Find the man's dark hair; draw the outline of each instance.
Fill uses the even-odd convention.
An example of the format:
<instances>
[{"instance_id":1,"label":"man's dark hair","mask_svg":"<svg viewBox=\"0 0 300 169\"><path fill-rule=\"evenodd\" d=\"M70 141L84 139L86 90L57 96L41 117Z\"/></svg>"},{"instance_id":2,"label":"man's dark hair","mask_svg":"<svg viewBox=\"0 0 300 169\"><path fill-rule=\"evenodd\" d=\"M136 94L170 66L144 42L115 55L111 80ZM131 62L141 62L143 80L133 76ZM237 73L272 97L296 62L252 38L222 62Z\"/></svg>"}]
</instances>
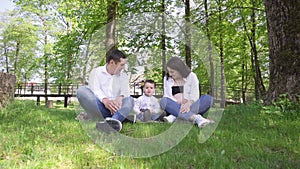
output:
<instances>
[{"instance_id":1,"label":"man's dark hair","mask_svg":"<svg viewBox=\"0 0 300 169\"><path fill-rule=\"evenodd\" d=\"M126 55L121 51L117 49L113 49L107 52L106 63L107 63L111 60L112 60L116 63L118 63L122 57L123 58L126 59Z\"/></svg>"},{"instance_id":2,"label":"man's dark hair","mask_svg":"<svg viewBox=\"0 0 300 169\"><path fill-rule=\"evenodd\" d=\"M144 87L146 83L154 84L154 88L156 88L156 84L154 80L150 79L148 79L144 81L144 83L143 87Z\"/></svg>"}]
</instances>

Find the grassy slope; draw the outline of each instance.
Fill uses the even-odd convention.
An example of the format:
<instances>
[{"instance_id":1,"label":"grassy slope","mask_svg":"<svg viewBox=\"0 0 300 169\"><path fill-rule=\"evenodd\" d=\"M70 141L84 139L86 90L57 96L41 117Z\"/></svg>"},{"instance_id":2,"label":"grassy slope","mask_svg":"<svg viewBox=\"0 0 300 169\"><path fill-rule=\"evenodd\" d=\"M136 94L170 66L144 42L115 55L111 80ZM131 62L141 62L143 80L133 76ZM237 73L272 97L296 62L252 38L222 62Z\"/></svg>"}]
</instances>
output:
<instances>
[{"instance_id":1,"label":"grassy slope","mask_svg":"<svg viewBox=\"0 0 300 169\"><path fill-rule=\"evenodd\" d=\"M256 105L241 105L228 107L223 114L221 121L212 136L205 143L199 143L198 137L200 133L199 129L194 127L184 139L176 146L168 152L149 158L141 158L137 159L126 157L119 157L105 151L93 143L82 128L80 124L73 118L77 115L74 110L66 109L47 109L42 106L37 107L33 101L16 101L5 109L0 109L0 168L227 168L300 168L300 114L298 113L273 113L271 109L264 109L260 106ZM142 127L150 124L133 124L125 123L123 132L135 130L136 127ZM154 127L145 127L151 130L155 127L155 133L160 130L164 131L168 127L168 124L153 124Z\"/></svg>"}]
</instances>

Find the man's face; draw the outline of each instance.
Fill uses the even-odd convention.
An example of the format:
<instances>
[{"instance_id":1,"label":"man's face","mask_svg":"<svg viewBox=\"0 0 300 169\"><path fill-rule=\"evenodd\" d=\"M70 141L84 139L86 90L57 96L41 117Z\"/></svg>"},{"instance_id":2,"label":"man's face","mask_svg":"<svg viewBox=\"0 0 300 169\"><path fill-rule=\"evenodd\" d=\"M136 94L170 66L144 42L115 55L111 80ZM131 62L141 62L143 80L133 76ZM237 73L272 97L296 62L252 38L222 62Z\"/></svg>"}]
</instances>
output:
<instances>
[{"instance_id":1,"label":"man's face","mask_svg":"<svg viewBox=\"0 0 300 169\"><path fill-rule=\"evenodd\" d=\"M115 63L113 60L114 64L112 64L112 69L114 73L112 74L119 74L125 67L126 63L126 59L125 58L121 58L119 62Z\"/></svg>"}]
</instances>

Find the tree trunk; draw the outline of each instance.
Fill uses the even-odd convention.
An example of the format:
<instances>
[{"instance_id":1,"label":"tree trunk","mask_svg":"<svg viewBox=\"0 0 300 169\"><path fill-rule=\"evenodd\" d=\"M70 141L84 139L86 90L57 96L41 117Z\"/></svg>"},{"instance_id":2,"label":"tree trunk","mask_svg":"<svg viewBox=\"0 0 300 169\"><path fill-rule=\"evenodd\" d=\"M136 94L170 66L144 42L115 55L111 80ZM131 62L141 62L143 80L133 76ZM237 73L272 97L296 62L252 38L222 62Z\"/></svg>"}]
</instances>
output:
<instances>
[{"instance_id":1,"label":"tree trunk","mask_svg":"<svg viewBox=\"0 0 300 169\"><path fill-rule=\"evenodd\" d=\"M162 38L161 42L162 58L162 81L163 83L163 79L166 74L166 35L165 20L166 22L165 17L165 0L161 0L161 17L162 21L161 34L161 38Z\"/></svg>"},{"instance_id":2,"label":"tree trunk","mask_svg":"<svg viewBox=\"0 0 300 169\"><path fill-rule=\"evenodd\" d=\"M17 67L17 65L19 58L20 43L21 42L17 42L16 47L15 59L14 64L14 75L16 75L18 65Z\"/></svg>"},{"instance_id":3,"label":"tree trunk","mask_svg":"<svg viewBox=\"0 0 300 169\"><path fill-rule=\"evenodd\" d=\"M115 33L115 26L116 22L115 17L116 19L116 13L118 2L117 0L107 0L107 17L106 34L106 39L105 46L107 54L110 50L111 50L116 48Z\"/></svg>"},{"instance_id":4,"label":"tree trunk","mask_svg":"<svg viewBox=\"0 0 300 169\"><path fill-rule=\"evenodd\" d=\"M86 51L85 55L84 56L84 63L83 61L84 65L83 69L82 73L83 72L81 80L81 84L86 84L86 80L88 75L87 71L88 73L88 66L87 66L90 59L89 57L90 53L90 49L92 38L92 34L88 40Z\"/></svg>"},{"instance_id":5,"label":"tree trunk","mask_svg":"<svg viewBox=\"0 0 300 169\"><path fill-rule=\"evenodd\" d=\"M43 28L44 38L44 51L43 49L44 55L44 92L46 96L48 92L48 59L49 61L48 57L49 57L47 50L48 41L48 37L47 35L48 31L46 21L44 16L40 16L41 21L42 21L43 26L44 30ZM49 102L48 101L48 97L45 97L45 103Z\"/></svg>"},{"instance_id":6,"label":"tree trunk","mask_svg":"<svg viewBox=\"0 0 300 169\"><path fill-rule=\"evenodd\" d=\"M14 98L15 87L16 77L13 75L7 74L9 73L4 73L0 72L0 108L4 108L10 100Z\"/></svg>"},{"instance_id":7,"label":"tree trunk","mask_svg":"<svg viewBox=\"0 0 300 169\"><path fill-rule=\"evenodd\" d=\"M218 1L219 9L218 13L219 17L219 42L220 57L221 67L221 102L220 107L223 108L225 107L226 98L225 97L225 76L224 59L223 42L223 37L222 24L223 20L222 15L222 9L221 2L220 0Z\"/></svg>"},{"instance_id":8,"label":"tree trunk","mask_svg":"<svg viewBox=\"0 0 300 169\"><path fill-rule=\"evenodd\" d=\"M4 43L4 55L6 60L5 61L6 68L6 72L9 73L9 64L8 53L8 49L6 45L6 43Z\"/></svg>"},{"instance_id":9,"label":"tree trunk","mask_svg":"<svg viewBox=\"0 0 300 169\"><path fill-rule=\"evenodd\" d=\"M185 47L185 55L186 63L189 68L191 68L191 35L190 24L191 26L190 17L190 2L189 0L185 0L185 44L186 42Z\"/></svg>"},{"instance_id":10,"label":"tree trunk","mask_svg":"<svg viewBox=\"0 0 300 169\"><path fill-rule=\"evenodd\" d=\"M214 72L215 74L214 70L214 66L212 52L211 35L209 28L209 20L208 5L207 0L204 0L205 13L205 17L206 35L208 40L207 43L207 49L209 57L210 67L210 92L209 92L214 98L214 92L215 94L214 88L215 90L214 83L214 77L215 79Z\"/></svg>"},{"instance_id":11,"label":"tree trunk","mask_svg":"<svg viewBox=\"0 0 300 169\"><path fill-rule=\"evenodd\" d=\"M299 25L300 17L300 0L265 0L266 15L267 19L267 23L269 46L270 72L270 81L268 93L267 97L265 100L265 104L271 103L272 100L277 100L281 94L287 94L291 100L299 99L300 91L300 23Z\"/></svg>"},{"instance_id":12,"label":"tree trunk","mask_svg":"<svg viewBox=\"0 0 300 169\"><path fill-rule=\"evenodd\" d=\"M252 8L251 23L252 21L251 34L251 38L249 39L251 46L251 48L253 56L254 61L255 79L255 84L257 85L257 89L259 93L259 97L258 95L257 99L262 99L265 95L266 91L261 74L260 64L259 64L257 47L256 46L256 17L255 8L256 6L254 0L251 0L252 6L253 6Z\"/></svg>"}]
</instances>

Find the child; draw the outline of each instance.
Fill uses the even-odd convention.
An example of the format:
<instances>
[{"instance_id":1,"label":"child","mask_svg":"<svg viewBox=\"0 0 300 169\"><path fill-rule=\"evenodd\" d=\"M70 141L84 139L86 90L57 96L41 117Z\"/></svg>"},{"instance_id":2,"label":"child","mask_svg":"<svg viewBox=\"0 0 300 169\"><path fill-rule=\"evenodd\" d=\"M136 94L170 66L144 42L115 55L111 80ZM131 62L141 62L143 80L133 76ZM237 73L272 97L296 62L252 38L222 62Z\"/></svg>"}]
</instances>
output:
<instances>
[{"instance_id":1,"label":"child","mask_svg":"<svg viewBox=\"0 0 300 169\"><path fill-rule=\"evenodd\" d=\"M149 79L144 82L143 91L143 95L138 98L136 102L134 107L134 111L138 120L140 120L143 122L154 121L158 119L160 114L159 115L160 110L160 106L157 98L156 98L152 95L155 93L156 85L154 81Z\"/></svg>"}]
</instances>

